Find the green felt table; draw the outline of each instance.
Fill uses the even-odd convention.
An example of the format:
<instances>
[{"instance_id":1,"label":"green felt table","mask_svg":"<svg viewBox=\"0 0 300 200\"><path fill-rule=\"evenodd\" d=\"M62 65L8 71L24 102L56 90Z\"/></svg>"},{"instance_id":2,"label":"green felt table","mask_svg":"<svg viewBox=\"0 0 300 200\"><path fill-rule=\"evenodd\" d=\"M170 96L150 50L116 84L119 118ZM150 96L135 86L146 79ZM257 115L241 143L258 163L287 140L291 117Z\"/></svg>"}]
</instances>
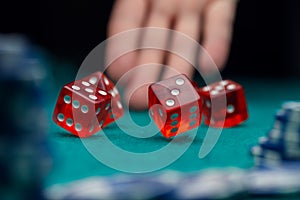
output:
<instances>
[{"instance_id":1,"label":"green felt table","mask_svg":"<svg viewBox=\"0 0 300 200\"><path fill-rule=\"evenodd\" d=\"M275 112L280 108L282 103L287 100L295 100L300 99L299 87L300 81L296 79L269 79L249 77L234 77L232 79L242 84L245 90L247 99L249 115L249 119L238 127L223 129L219 139L210 153L206 157L199 159L198 154L206 134L207 127L202 124L197 131L197 134L194 139L190 141L191 137L189 132L182 134L180 140L172 148L179 148L187 142L192 142L182 156L160 170L176 170L182 172L192 172L212 168L236 167L246 169L253 167L254 163L253 159L249 153L249 148L257 143L259 137L264 136L273 125ZM134 131L137 135L139 129L133 129L121 119L120 125L126 127L122 131L116 124L112 124L92 137L84 139L80 139L66 132L51 121L49 132L49 141L51 149L53 153L53 167L45 182L46 187L59 183L64 183L92 176L108 176L125 173L110 167L101 162L91 154L83 143L90 143L97 140L98 150L109 154L109 150L102 146L102 143L105 139L104 134L115 145L122 149L130 152L141 153L151 152L159 149L167 145L171 141L162 137L160 133L148 138L138 138L130 136L124 132ZM56 85L51 96L51 103L46 107L50 118L58 94L61 86L72 79L67 79L62 75L54 77ZM150 122L148 112L131 112L131 117L137 124L142 126L146 125ZM140 164L136 163L126 162L126 158L123 158L123 165ZM59 68L56 72L61 75ZM121 155L111 155L117 157Z\"/></svg>"}]
</instances>

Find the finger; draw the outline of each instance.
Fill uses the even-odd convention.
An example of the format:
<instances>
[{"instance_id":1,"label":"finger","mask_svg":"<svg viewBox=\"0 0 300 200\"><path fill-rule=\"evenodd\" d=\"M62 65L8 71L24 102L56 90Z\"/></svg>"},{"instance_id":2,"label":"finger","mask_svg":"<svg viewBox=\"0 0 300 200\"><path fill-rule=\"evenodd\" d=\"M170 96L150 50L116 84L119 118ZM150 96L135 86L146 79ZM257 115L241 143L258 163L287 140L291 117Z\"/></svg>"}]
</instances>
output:
<instances>
[{"instance_id":1,"label":"finger","mask_svg":"<svg viewBox=\"0 0 300 200\"><path fill-rule=\"evenodd\" d=\"M148 27L158 27L153 29L146 29L143 35L142 40L142 46L147 47L154 47L157 49L144 49L139 52L137 66L143 65L146 67L138 68L135 70L129 85L127 87L125 98L129 104L131 108L136 109L146 109L148 97L147 93L149 84L157 81L160 75L162 67L160 64L163 63L164 55L164 51L168 43L169 31L160 28L170 28L172 18L176 8L175 7L174 2L172 5L173 0L165 0L163 1L150 1L153 3L151 12L145 26ZM145 65L145 64L154 63L151 65Z\"/></svg>"},{"instance_id":2,"label":"finger","mask_svg":"<svg viewBox=\"0 0 300 200\"><path fill-rule=\"evenodd\" d=\"M203 45L212 59L219 69L223 68L227 59L229 52L230 45L231 41L233 24L235 14L236 4L237 1L233 0L215 0L210 3L205 10L204 29L203 34ZM199 55L199 64L201 68L205 73L209 73L212 68L212 63L209 57L204 55Z\"/></svg>"},{"instance_id":3,"label":"finger","mask_svg":"<svg viewBox=\"0 0 300 200\"><path fill-rule=\"evenodd\" d=\"M186 74L190 78L192 75L194 70L193 67L197 50L197 44L196 40L200 37L200 19L199 10L192 12L186 12L179 15L175 24L174 29L179 32L174 34L173 33L173 37L171 41L171 51L179 55L175 55L174 53L168 53L167 66L168 66L165 71L162 78L166 79L180 73Z\"/></svg>"},{"instance_id":4,"label":"finger","mask_svg":"<svg viewBox=\"0 0 300 200\"><path fill-rule=\"evenodd\" d=\"M145 16L146 16L148 3L146 0L118 0L115 4L111 16L108 27L108 37L115 36L108 40L107 53L107 63L109 66L107 72L113 80L117 80L126 72L135 65L135 63L137 56L137 52L132 52L128 53L128 51L131 51L137 47L138 40L139 36L139 31L131 31L124 33L126 31L141 27Z\"/></svg>"}]
</instances>

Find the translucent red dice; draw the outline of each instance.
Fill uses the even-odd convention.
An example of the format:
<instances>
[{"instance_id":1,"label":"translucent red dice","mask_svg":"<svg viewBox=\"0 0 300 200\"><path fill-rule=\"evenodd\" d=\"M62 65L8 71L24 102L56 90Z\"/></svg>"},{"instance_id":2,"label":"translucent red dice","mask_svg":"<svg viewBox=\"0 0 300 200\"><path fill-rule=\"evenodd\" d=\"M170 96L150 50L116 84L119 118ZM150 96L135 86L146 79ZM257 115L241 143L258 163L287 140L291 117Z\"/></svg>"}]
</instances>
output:
<instances>
[{"instance_id":1,"label":"translucent red dice","mask_svg":"<svg viewBox=\"0 0 300 200\"><path fill-rule=\"evenodd\" d=\"M121 98L118 90L110 79L107 78L103 73L99 72L96 72L83 79L91 85L97 86L98 87L103 90L108 92L112 96L111 101L111 108L109 111L108 116L105 120L103 126L104 127L118 119L123 116L124 112L124 110L121 102Z\"/></svg>"},{"instance_id":2,"label":"translucent red dice","mask_svg":"<svg viewBox=\"0 0 300 200\"><path fill-rule=\"evenodd\" d=\"M163 135L168 138L177 135L181 133L198 127L201 122L201 100L199 95L192 84L190 80L184 75L178 75L168 79L155 83L149 86L149 108L150 114L153 119Z\"/></svg>"},{"instance_id":3,"label":"translucent red dice","mask_svg":"<svg viewBox=\"0 0 300 200\"><path fill-rule=\"evenodd\" d=\"M245 95L244 90L241 85L231 80L224 80L219 82L211 84L205 87L198 89L198 92L202 99L202 108L204 119L205 124L213 127L222 128L232 127L242 123L248 118L247 104ZM214 109L211 108L214 106Z\"/></svg>"},{"instance_id":4,"label":"translucent red dice","mask_svg":"<svg viewBox=\"0 0 300 200\"><path fill-rule=\"evenodd\" d=\"M53 115L53 121L58 125L77 136L82 137L87 137L92 135L102 129L103 124L106 119L111 108L111 95L105 91L102 90L96 86L91 85L89 82L82 80L83 81L78 81L67 84L62 88L57 101Z\"/></svg>"}]
</instances>

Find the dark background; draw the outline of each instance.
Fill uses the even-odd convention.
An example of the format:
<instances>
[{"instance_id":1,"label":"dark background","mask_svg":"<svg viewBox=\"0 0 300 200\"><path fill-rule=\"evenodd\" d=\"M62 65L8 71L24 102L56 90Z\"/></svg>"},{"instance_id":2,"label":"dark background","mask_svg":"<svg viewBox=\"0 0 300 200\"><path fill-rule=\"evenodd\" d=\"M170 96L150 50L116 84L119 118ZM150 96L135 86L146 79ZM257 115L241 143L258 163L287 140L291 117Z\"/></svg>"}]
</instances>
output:
<instances>
[{"instance_id":1,"label":"dark background","mask_svg":"<svg viewBox=\"0 0 300 200\"><path fill-rule=\"evenodd\" d=\"M35 0L27 1L20 1L13 0L9 1L1 2L0 11L0 32L5 33L13 33L17 32L26 34L33 42L44 47L58 59L73 61L78 67L86 55L97 45L101 42L106 39L106 29L112 6L114 1L80 0L65 0L61 1L53 0L47 0L39 1ZM270 1L252 0L241 0L238 7L235 25L231 52L229 58L224 74L244 74L270 76L285 76L294 75L300 71L300 1L294 0L281 1L277 0Z\"/></svg>"}]
</instances>

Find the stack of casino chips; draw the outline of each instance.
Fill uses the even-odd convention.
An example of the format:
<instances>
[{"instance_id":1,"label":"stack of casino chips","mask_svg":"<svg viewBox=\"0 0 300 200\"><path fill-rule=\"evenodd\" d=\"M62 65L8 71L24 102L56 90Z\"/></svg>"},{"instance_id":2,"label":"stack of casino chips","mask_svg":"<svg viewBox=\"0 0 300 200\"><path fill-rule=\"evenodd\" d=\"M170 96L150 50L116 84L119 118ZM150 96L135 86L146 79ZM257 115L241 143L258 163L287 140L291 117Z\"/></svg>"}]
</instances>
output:
<instances>
[{"instance_id":1,"label":"stack of casino chips","mask_svg":"<svg viewBox=\"0 0 300 200\"><path fill-rule=\"evenodd\" d=\"M296 197L291 199L299 199L300 189L300 181L299 164L287 167L280 167L268 169L258 169L244 170L237 168L212 168L205 170L197 171L188 173L176 171L165 171L149 174L131 175L127 174L104 177L89 177L67 183L60 183L45 189L45 197L48 199L56 199L67 200L71 199L75 200L88 199L119 199L124 200L145 199L172 199L177 200L188 199L192 200L199 199L254 199L253 197L268 199L268 197Z\"/></svg>"},{"instance_id":2,"label":"stack of casino chips","mask_svg":"<svg viewBox=\"0 0 300 200\"><path fill-rule=\"evenodd\" d=\"M0 168L1 172L0 179L0 193L1 199L42 199L42 190L43 180L49 169L51 161L47 144L48 118L45 111L45 96L47 92L44 88L47 77L46 70L41 63L40 58L37 57L31 44L23 35L0 34L0 94L1 116L0 149Z\"/></svg>"},{"instance_id":3,"label":"stack of casino chips","mask_svg":"<svg viewBox=\"0 0 300 200\"><path fill-rule=\"evenodd\" d=\"M266 137L261 137L259 140L259 145L255 146L251 148L251 153L254 157L256 166L277 166L289 163L300 162L300 102L291 101L283 104L281 109L277 112L275 122L273 128L271 129Z\"/></svg>"}]
</instances>

